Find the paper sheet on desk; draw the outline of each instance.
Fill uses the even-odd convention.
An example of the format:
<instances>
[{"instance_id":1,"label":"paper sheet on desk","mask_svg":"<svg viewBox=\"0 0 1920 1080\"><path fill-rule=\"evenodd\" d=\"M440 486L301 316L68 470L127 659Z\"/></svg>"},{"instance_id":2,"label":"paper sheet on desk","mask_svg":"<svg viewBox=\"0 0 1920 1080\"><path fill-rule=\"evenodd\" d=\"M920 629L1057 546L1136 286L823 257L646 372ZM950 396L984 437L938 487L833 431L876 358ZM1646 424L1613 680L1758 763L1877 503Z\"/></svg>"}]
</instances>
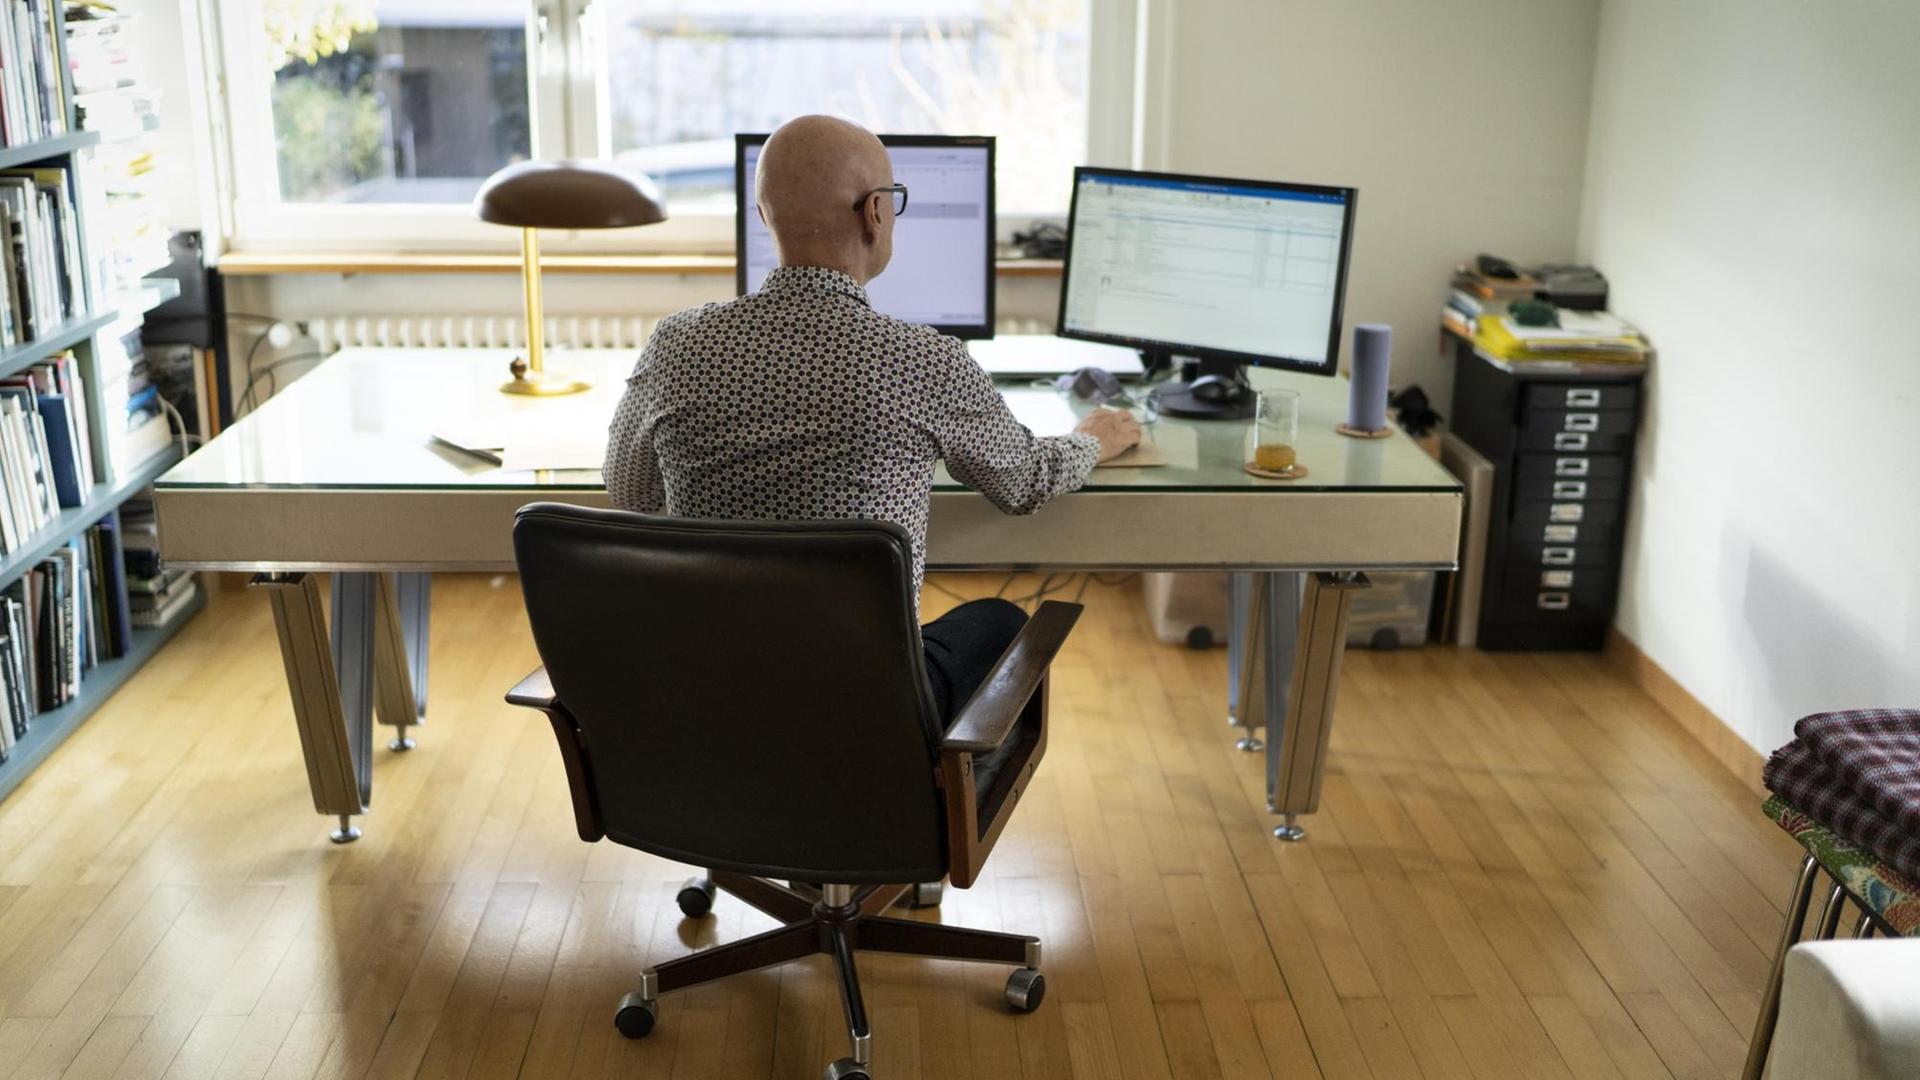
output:
<instances>
[{"instance_id":1,"label":"paper sheet on desk","mask_svg":"<svg viewBox=\"0 0 1920 1080\"><path fill-rule=\"evenodd\" d=\"M1064 397L1053 395L1023 395L1009 400L1009 407L1018 421L1038 436L1054 436L1072 433L1080 417ZM1143 432L1143 441L1131 450L1097 466L1102 468L1166 466L1169 462L1167 456L1154 442L1151 432Z\"/></svg>"},{"instance_id":2,"label":"paper sheet on desk","mask_svg":"<svg viewBox=\"0 0 1920 1080\"><path fill-rule=\"evenodd\" d=\"M510 471L559 470L599 470L604 462L606 447L604 439L586 440L553 439L545 441L529 441L507 446L502 453L501 468Z\"/></svg>"}]
</instances>

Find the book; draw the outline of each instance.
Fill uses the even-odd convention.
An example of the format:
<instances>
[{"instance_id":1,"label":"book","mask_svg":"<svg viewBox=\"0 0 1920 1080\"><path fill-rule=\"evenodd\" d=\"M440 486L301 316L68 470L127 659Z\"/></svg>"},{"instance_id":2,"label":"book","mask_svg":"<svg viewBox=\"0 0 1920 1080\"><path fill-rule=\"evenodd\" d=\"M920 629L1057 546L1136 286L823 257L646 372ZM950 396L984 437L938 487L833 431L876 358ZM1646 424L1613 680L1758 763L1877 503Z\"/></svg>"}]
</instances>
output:
<instances>
[{"instance_id":1,"label":"book","mask_svg":"<svg viewBox=\"0 0 1920 1080\"><path fill-rule=\"evenodd\" d=\"M69 99L64 76L68 66L63 34L57 23L57 12L50 0L8 0L0 3L0 144L14 146L63 134L69 130Z\"/></svg>"},{"instance_id":2,"label":"book","mask_svg":"<svg viewBox=\"0 0 1920 1080\"><path fill-rule=\"evenodd\" d=\"M132 585L126 574L120 539L120 521L118 511L107 515L94 530L100 544L99 564L103 581L102 590L106 607L105 623L108 656L115 658L125 656L131 647L130 592Z\"/></svg>"},{"instance_id":3,"label":"book","mask_svg":"<svg viewBox=\"0 0 1920 1080\"><path fill-rule=\"evenodd\" d=\"M9 650L5 660L11 669L12 681L13 711L20 735L24 736L30 726L33 713L33 690L29 677L31 649L30 625L27 620L24 599L27 585L21 580L5 596L5 612Z\"/></svg>"},{"instance_id":4,"label":"book","mask_svg":"<svg viewBox=\"0 0 1920 1080\"><path fill-rule=\"evenodd\" d=\"M164 626L199 594L199 585L195 582L189 579L183 587L173 591L164 605L152 609L132 612L131 623L136 627L149 628Z\"/></svg>"},{"instance_id":5,"label":"book","mask_svg":"<svg viewBox=\"0 0 1920 1080\"><path fill-rule=\"evenodd\" d=\"M78 463L87 453L86 446L74 430L74 422L67 397L60 394L42 394L37 401L45 430L49 454L49 470L52 476L58 505L67 508L82 506L89 486Z\"/></svg>"},{"instance_id":6,"label":"book","mask_svg":"<svg viewBox=\"0 0 1920 1080\"><path fill-rule=\"evenodd\" d=\"M1457 268L1453 281L1454 288L1476 299L1508 302L1536 298L1541 283L1529 275L1523 273L1512 279L1490 277L1482 274L1471 265L1463 265Z\"/></svg>"}]
</instances>

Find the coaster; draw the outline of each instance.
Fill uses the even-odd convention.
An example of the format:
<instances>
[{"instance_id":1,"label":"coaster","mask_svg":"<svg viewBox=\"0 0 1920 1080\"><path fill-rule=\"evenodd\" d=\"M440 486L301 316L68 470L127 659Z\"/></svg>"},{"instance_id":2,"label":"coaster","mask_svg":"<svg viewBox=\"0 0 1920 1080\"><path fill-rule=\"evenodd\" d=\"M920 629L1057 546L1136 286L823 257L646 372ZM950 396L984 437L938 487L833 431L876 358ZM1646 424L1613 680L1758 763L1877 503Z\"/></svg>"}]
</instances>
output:
<instances>
[{"instance_id":1,"label":"coaster","mask_svg":"<svg viewBox=\"0 0 1920 1080\"><path fill-rule=\"evenodd\" d=\"M1246 472L1257 477L1279 480L1293 480L1302 478L1308 475L1309 470L1304 465L1297 463L1282 471L1267 470L1259 467L1251 462L1246 462L1243 467Z\"/></svg>"},{"instance_id":2,"label":"coaster","mask_svg":"<svg viewBox=\"0 0 1920 1080\"><path fill-rule=\"evenodd\" d=\"M1381 439L1391 436L1393 428L1390 426L1373 431L1368 431L1351 427L1344 422L1336 426L1335 431L1342 435L1355 438L1368 439Z\"/></svg>"}]
</instances>

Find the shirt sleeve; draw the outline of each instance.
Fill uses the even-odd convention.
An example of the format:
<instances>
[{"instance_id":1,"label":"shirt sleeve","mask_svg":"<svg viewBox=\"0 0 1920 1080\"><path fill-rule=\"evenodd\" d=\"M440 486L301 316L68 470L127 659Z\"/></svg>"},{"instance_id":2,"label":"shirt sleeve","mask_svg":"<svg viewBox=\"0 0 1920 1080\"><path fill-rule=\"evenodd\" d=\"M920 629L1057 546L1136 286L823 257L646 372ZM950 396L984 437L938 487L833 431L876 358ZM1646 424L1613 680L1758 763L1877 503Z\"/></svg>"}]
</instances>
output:
<instances>
[{"instance_id":1,"label":"shirt sleeve","mask_svg":"<svg viewBox=\"0 0 1920 1080\"><path fill-rule=\"evenodd\" d=\"M1016 419L989 377L956 340L941 338L935 352L936 387L924 421L950 473L1009 514L1030 514L1055 497L1080 488L1098 461L1099 440L1087 434L1037 437Z\"/></svg>"},{"instance_id":2,"label":"shirt sleeve","mask_svg":"<svg viewBox=\"0 0 1920 1080\"><path fill-rule=\"evenodd\" d=\"M665 508L665 492L653 443L654 424L657 418L656 395L650 376L666 346L663 322L648 339L609 427L607 448L602 470L604 483L615 508L644 513L662 513Z\"/></svg>"}]
</instances>

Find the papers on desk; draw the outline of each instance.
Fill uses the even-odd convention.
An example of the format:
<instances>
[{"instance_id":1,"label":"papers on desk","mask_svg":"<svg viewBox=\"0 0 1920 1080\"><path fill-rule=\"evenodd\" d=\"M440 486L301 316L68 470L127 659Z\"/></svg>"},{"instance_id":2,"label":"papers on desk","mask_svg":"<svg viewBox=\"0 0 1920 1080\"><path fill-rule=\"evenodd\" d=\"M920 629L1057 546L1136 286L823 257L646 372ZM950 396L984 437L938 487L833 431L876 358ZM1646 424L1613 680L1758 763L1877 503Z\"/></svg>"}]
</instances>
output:
<instances>
[{"instance_id":1,"label":"papers on desk","mask_svg":"<svg viewBox=\"0 0 1920 1080\"><path fill-rule=\"evenodd\" d=\"M1084 367L1101 367L1119 377L1138 377L1144 374L1138 351L1128 348L1064 338L1049 334L1005 335L967 342L968 352L991 376L1002 377L1056 375L1075 371Z\"/></svg>"},{"instance_id":2,"label":"papers on desk","mask_svg":"<svg viewBox=\"0 0 1920 1080\"><path fill-rule=\"evenodd\" d=\"M1018 421L1037 436L1057 436L1072 433L1080 417L1065 397L1055 394L1022 394L1008 399L1009 407ZM1154 441L1154 432L1143 431L1142 443L1109 461L1100 463L1097 468L1151 467L1168 465L1170 460Z\"/></svg>"},{"instance_id":3,"label":"papers on desk","mask_svg":"<svg viewBox=\"0 0 1920 1080\"><path fill-rule=\"evenodd\" d=\"M497 430L444 428L431 434L434 441L492 463L508 471L565 470L598 470L602 467L605 451L604 429L598 429L589 437L574 437L567 432L531 434L524 438L513 438Z\"/></svg>"},{"instance_id":4,"label":"papers on desk","mask_svg":"<svg viewBox=\"0 0 1920 1080\"><path fill-rule=\"evenodd\" d=\"M445 428L432 433L431 438L436 442L493 463L497 465L501 463L504 452L504 440L498 437L498 432L486 432L476 429Z\"/></svg>"},{"instance_id":5,"label":"papers on desk","mask_svg":"<svg viewBox=\"0 0 1920 1080\"><path fill-rule=\"evenodd\" d=\"M557 439L541 442L522 442L506 447L501 464L507 471L558 470L600 470L603 464L606 450L606 440L604 436L591 440L575 440Z\"/></svg>"}]
</instances>

